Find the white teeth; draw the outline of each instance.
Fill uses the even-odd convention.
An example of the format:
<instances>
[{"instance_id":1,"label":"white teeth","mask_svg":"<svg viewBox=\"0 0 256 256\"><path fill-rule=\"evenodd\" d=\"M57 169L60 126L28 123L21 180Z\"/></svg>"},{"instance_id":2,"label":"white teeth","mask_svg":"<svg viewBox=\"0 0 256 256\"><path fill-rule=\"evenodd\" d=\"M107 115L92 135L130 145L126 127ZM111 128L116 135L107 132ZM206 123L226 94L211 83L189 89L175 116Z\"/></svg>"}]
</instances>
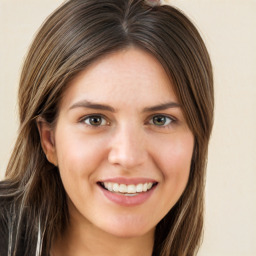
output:
<instances>
[{"instance_id":1,"label":"white teeth","mask_svg":"<svg viewBox=\"0 0 256 256\"><path fill-rule=\"evenodd\" d=\"M127 190L127 186L124 184L120 184L119 187L119 192L121 193L125 193Z\"/></svg>"},{"instance_id":2,"label":"white teeth","mask_svg":"<svg viewBox=\"0 0 256 256\"><path fill-rule=\"evenodd\" d=\"M136 192L138 192L138 193L143 191L143 185L142 184L138 184L136 187Z\"/></svg>"},{"instance_id":3,"label":"white teeth","mask_svg":"<svg viewBox=\"0 0 256 256\"><path fill-rule=\"evenodd\" d=\"M143 186L143 192L146 192L148 189L148 184L146 182Z\"/></svg>"},{"instance_id":4,"label":"white teeth","mask_svg":"<svg viewBox=\"0 0 256 256\"><path fill-rule=\"evenodd\" d=\"M136 193L136 186L134 185L128 185L127 188L127 193L132 193L130 194Z\"/></svg>"},{"instance_id":5,"label":"white teeth","mask_svg":"<svg viewBox=\"0 0 256 256\"><path fill-rule=\"evenodd\" d=\"M151 189L153 185L153 183L147 183L147 190Z\"/></svg>"},{"instance_id":6,"label":"white teeth","mask_svg":"<svg viewBox=\"0 0 256 256\"><path fill-rule=\"evenodd\" d=\"M125 184L121 184L109 182L105 182L101 184L108 190L112 192L122 193L128 196L134 196L138 194L136 193L146 192L152 188L153 184L152 182L142 184L142 183L136 185L134 184L127 185Z\"/></svg>"},{"instance_id":7,"label":"white teeth","mask_svg":"<svg viewBox=\"0 0 256 256\"><path fill-rule=\"evenodd\" d=\"M113 184L111 183L107 183L107 188L109 191L113 191Z\"/></svg>"},{"instance_id":8,"label":"white teeth","mask_svg":"<svg viewBox=\"0 0 256 256\"><path fill-rule=\"evenodd\" d=\"M115 192L119 192L119 185L116 183L114 183L113 186L113 191Z\"/></svg>"}]
</instances>

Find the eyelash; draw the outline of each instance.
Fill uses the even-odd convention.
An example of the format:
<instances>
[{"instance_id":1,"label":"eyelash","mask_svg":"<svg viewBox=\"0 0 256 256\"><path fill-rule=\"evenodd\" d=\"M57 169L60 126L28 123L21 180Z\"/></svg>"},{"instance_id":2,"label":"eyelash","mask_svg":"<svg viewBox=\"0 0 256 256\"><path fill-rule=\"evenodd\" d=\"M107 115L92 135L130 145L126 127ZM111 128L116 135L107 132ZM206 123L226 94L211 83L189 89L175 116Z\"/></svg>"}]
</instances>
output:
<instances>
[{"instance_id":1,"label":"eyelash","mask_svg":"<svg viewBox=\"0 0 256 256\"><path fill-rule=\"evenodd\" d=\"M105 116L97 114L93 115L93 114L86 116L81 119L80 122L84 124L89 127L98 128L102 126L108 126L110 125L110 121L108 121L108 120ZM91 123L87 123L86 122L88 119L89 121L90 122L90 118L91 119L93 118L100 118L101 120L100 124L98 125L92 125ZM102 125L102 120L106 121L104 122L106 123Z\"/></svg>"},{"instance_id":2,"label":"eyelash","mask_svg":"<svg viewBox=\"0 0 256 256\"><path fill-rule=\"evenodd\" d=\"M155 114L150 117L146 123L161 129L167 128L172 125L176 122L176 119L170 116L163 114ZM82 118L79 122L84 124L89 127L95 128L99 128L103 126L108 126L110 125L110 121L103 115L97 114L92 114ZM163 125L158 125L154 123L154 118L164 118L166 123L168 119L168 123ZM92 118L100 118L100 123L99 125L95 125L91 124L90 119L92 120ZM86 123L86 121L89 121L89 123ZM104 121L104 124L101 123Z\"/></svg>"},{"instance_id":3,"label":"eyelash","mask_svg":"<svg viewBox=\"0 0 256 256\"><path fill-rule=\"evenodd\" d=\"M163 114L156 114L152 116L151 116L148 122L151 125L156 126L156 127L161 129L168 128L176 122L176 119L170 116ZM163 125L158 125L154 123L154 118L161 118L159 119L164 118L165 120L165 124ZM168 119L168 123L166 125L166 123Z\"/></svg>"}]
</instances>

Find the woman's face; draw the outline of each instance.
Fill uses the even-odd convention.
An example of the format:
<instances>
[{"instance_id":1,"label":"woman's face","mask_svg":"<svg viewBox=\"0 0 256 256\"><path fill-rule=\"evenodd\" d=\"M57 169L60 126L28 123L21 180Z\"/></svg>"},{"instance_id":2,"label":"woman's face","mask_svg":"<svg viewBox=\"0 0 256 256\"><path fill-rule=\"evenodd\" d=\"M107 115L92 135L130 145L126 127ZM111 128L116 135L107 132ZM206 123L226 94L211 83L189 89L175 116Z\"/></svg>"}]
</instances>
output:
<instances>
[{"instance_id":1,"label":"woman's face","mask_svg":"<svg viewBox=\"0 0 256 256\"><path fill-rule=\"evenodd\" d=\"M172 85L160 63L153 57L144 51L134 48L130 48L109 55L93 64L73 80L64 94L61 102L56 126L53 131L43 126L41 133L43 147L49 160L58 165L62 181L68 196L70 216L77 224L95 228L116 236L125 237L132 237L144 235L154 231L157 224L170 210L180 197L186 186L188 180L193 149L194 138L186 123L181 107L173 90Z\"/></svg>"}]
</instances>

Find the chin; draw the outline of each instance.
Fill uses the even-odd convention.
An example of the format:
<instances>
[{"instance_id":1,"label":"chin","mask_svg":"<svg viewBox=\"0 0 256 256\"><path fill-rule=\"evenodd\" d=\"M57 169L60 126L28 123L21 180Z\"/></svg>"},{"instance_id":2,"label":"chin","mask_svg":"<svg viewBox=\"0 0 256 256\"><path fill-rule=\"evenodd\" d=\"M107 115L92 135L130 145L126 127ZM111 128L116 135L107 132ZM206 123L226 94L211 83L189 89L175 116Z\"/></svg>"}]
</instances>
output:
<instances>
[{"instance_id":1,"label":"chin","mask_svg":"<svg viewBox=\"0 0 256 256\"><path fill-rule=\"evenodd\" d=\"M125 238L125 239L140 237L147 235L148 233L152 233L148 230L143 232L137 228L136 228L132 230L109 230L109 232L107 232L113 236L121 238ZM154 233L154 228L153 231Z\"/></svg>"},{"instance_id":2,"label":"chin","mask_svg":"<svg viewBox=\"0 0 256 256\"><path fill-rule=\"evenodd\" d=\"M141 220L129 219L129 221L123 219L123 218L121 218L122 220L117 221L116 219L114 223L111 223L108 225L102 227L105 231L106 232L114 236L122 238L127 238L140 237L146 235L150 233L154 233L155 229L155 226L149 225L148 225Z\"/></svg>"}]
</instances>

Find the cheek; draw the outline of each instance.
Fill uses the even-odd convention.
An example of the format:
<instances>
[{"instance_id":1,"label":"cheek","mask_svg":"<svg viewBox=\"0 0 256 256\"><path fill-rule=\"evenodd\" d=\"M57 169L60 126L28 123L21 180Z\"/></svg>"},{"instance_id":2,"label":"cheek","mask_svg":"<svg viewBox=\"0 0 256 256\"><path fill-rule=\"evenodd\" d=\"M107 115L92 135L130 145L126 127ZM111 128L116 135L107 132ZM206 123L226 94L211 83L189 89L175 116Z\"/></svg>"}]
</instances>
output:
<instances>
[{"instance_id":1,"label":"cheek","mask_svg":"<svg viewBox=\"0 0 256 256\"><path fill-rule=\"evenodd\" d=\"M158 155L158 160L159 166L161 170L164 182L167 184L166 189L169 192L176 193L178 198L181 195L185 188L189 177L191 161L193 152L194 144L194 138L191 132L185 134L174 136L169 140L165 141L162 145L163 145Z\"/></svg>"},{"instance_id":2,"label":"cheek","mask_svg":"<svg viewBox=\"0 0 256 256\"><path fill-rule=\"evenodd\" d=\"M96 161L93 161L100 157L103 150L102 146L102 142L100 138L93 138L93 142L91 137L85 135L81 132L72 132L72 129L68 129L62 131L58 133L58 136L56 136L57 154L59 164L65 163L65 166L82 165L82 167L89 166L87 165Z\"/></svg>"},{"instance_id":3,"label":"cheek","mask_svg":"<svg viewBox=\"0 0 256 256\"><path fill-rule=\"evenodd\" d=\"M178 175L181 173L189 171L192 157L194 144L194 140L193 135L190 133L184 135L172 138L169 143L167 142L164 144L162 158L161 156L161 161L164 166L164 174L167 176L171 173Z\"/></svg>"},{"instance_id":4,"label":"cheek","mask_svg":"<svg viewBox=\"0 0 256 256\"><path fill-rule=\"evenodd\" d=\"M75 133L70 129L62 130L56 135L57 155L58 165L64 186L71 186L75 189L78 189L79 183L85 180L89 181L93 180L93 176L97 168L103 163L105 155L104 148L102 147L103 143L100 138L95 138L93 139L81 133ZM72 136L69 135L72 134Z\"/></svg>"}]
</instances>

